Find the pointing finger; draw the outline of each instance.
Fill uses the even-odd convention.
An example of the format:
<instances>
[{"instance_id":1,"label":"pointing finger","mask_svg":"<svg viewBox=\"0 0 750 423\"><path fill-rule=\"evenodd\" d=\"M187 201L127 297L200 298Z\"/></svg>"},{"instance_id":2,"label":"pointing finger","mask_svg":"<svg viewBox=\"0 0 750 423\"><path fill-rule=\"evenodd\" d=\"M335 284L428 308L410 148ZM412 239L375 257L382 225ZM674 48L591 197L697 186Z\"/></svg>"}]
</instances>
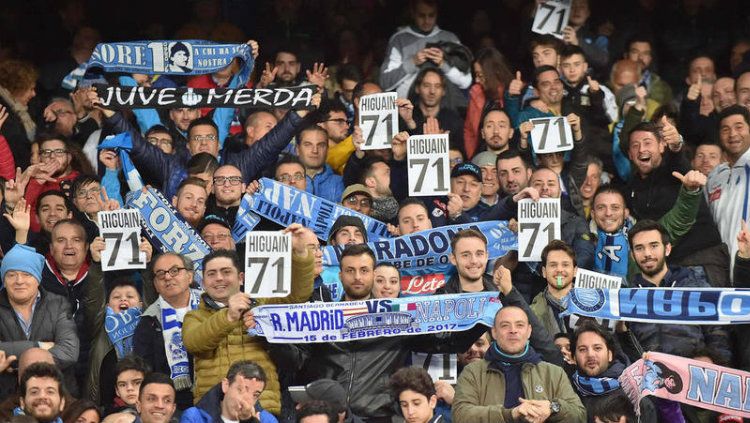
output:
<instances>
[{"instance_id":1,"label":"pointing finger","mask_svg":"<svg viewBox=\"0 0 750 423\"><path fill-rule=\"evenodd\" d=\"M684 181L685 176L678 172L673 170L672 175L673 176L682 182L683 181Z\"/></svg>"}]
</instances>

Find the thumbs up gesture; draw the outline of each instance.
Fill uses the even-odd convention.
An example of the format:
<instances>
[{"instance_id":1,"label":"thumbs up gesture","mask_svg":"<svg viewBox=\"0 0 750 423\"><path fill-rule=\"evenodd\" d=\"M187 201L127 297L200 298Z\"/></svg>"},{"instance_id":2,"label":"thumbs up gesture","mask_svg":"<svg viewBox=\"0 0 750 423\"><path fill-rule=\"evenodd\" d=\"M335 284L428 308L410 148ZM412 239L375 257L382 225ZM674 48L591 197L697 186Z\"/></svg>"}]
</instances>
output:
<instances>
[{"instance_id":1,"label":"thumbs up gesture","mask_svg":"<svg viewBox=\"0 0 750 423\"><path fill-rule=\"evenodd\" d=\"M685 189L689 191L696 191L702 188L707 182L707 177L702 173L695 170L691 170L684 175L678 172L672 172L672 175L681 181Z\"/></svg>"},{"instance_id":2,"label":"thumbs up gesture","mask_svg":"<svg viewBox=\"0 0 750 423\"><path fill-rule=\"evenodd\" d=\"M702 81L702 75L699 75L698 81L694 84L690 85L689 89L687 93L687 98L688 100L693 101L697 100L701 93Z\"/></svg>"},{"instance_id":3,"label":"thumbs up gesture","mask_svg":"<svg viewBox=\"0 0 750 423\"><path fill-rule=\"evenodd\" d=\"M512 80L509 85L508 90L509 95L514 96L520 96L523 89L524 84L521 78L521 72L517 70L515 79Z\"/></svg>"},{"instance_id":4,"label":"thumbs up gesture","mask_svg":"<svg viewBox=\"0 0 750 423\"><path fill-rule=\"evenodd\" d=\"M662 138L670 149L674 152L679 151L682 146L683 141L681 136L675 127L675 126L670 123L666 117L667 116L662 116L661 122L662 126L661 134Z\"/></svg>"}]
</instances>

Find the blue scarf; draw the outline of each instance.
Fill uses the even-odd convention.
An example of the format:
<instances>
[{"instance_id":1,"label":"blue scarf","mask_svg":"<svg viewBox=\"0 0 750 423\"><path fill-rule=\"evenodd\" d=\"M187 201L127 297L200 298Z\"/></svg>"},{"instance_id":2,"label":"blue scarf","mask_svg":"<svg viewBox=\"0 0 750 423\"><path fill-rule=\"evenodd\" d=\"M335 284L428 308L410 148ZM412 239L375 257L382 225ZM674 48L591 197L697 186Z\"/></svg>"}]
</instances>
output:
<instances>
[{"instance_id":1,"label":"blue scarf","mask_svg":"<svg viewBox=\"0 0 750 423\"><path fill-rule=\"evenodd\" d=\"M174 381L176 390L185 390L192 386L188 354L184 346L182 339L182 326L183 322L179 320L175 309L160 296L158 300L161 311L162 334L165 346L166 356L167 361L170 368L170 376ZM200 300L200 293L196 290L191 290L189 305L190 310L197 310Z\"/></svg>"},{"instance_id":2,"label":"blue scarf","mask_svg":"<svg viewBox=\"0 0 750 423\"><path fill-rule=\"evenodd\" d=\"M137 169L130 158L129 153L133 147L131 135L126 132L115 135L106 137L97 148L98 150L107 149L114 149L118 154L122 165L122 169L129 187L130 191L137 191L143 188L144 185L141 177Z\"/></svg>"},{"instance_id":3,"label":"blue scarf","mask_svg":"<svg viewBox=\"0 0 750 423\"><path fill-rule=\"evenodd\" d=\"M577 369L572 376L573 384L578 393L583 396L598 396L607 394L620 388L620 384L618 378L626 368L620 361L616 361L599 377L589 377L580 375Z\"/></svg>"},{"instance_id":4,"label":"blue scarf","mask_svg":"<svg viewBox=\"0 0 750 423\"><path fill-rule=\"evenodd\" d=\"M108 307L106 307L105 328L107 335L115 349L118 361L133 351L133 336L137 325L140 319L141 313L140 308L134 307L128 309L120 313L116 313Z\"/></svg>"},{"instance_id":5,"label":"blue scarf","mask_svg":"<svg viewBox=\"0 0 750 423\"><path fill-rule=\"evenodd\" d=\"M595 251L595 265L594 270L598 272L616 276L627 277L628 270L629 248L627 233L630 221L626 220L625 225L618 231L611 234L597 228L597 243Z\"/></svg>"},{"instance_id":6,"label":"blue scarf","mask_svg":"<svg viewBox=\"0 0 750 423\"><path fill-rule=\"evenodd\" d=\"M26 415L26 414L23 409L19 406L19 407L14 408L12 412L13 416L22 416ZM62 419L58 416L53 420L48 423L63 423Z\"/></svg>"},{"instance_id":7,"label":"blue scarf","mask_svg":"<svg viewBox=\"0 0 750 423\"><path fill-rule=\"evenodd\" d=\"M518 406L520 403L519 398L524 397L523 384L521 378L521 368L524 363L536 364L541 362L541 358L537 352L533 349L527 341L524 351L516 355L509 355L501 351L498 347L496 342L493 342L485 355L485 360L489 361L488 368L497 370L503 374L505 378L505 392L504 407L509 409Z\"/></svg>"}]
</instances>

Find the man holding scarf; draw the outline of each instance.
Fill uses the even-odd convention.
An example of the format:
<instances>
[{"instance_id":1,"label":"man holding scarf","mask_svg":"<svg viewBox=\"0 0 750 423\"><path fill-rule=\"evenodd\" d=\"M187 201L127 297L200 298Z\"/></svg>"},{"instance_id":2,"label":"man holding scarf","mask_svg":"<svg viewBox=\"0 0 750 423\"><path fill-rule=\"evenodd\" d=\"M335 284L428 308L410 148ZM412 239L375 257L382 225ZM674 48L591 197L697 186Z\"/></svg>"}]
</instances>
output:
<instances>
[{"instance_id":1,"label":"man holding scarf","mask_svg":"<svg viewBox=\"0 0 750 423\"><path fill-rule=\"evenodd\" d=\"M573 390L562 368L542 361L540 356L529 344L532 329L526 312L517 306L508 306L498 310L491 332L495 340L487 352L483 360L472 363L465 367L458 380L452 410L454 423L482 423L516 421L543 422L580 422L585 420L586 410Z\"/></svg>"},{"instance_id":2,"label":"man holding scarf","mask_svg":"<svg viewBox=\"0 0 750 423\"><path fill-rule=\"evenodd\" d=\"M144 312L135 330L134 339L134 353L144 359L154 371L169 375L175 384L177 408L183 411L193 405L193 397L191 389L193 384L192 357L186 350L182 342L182 324L188 311L198 309L201 291L190 288L194 274L193 262L183 255L169 252L159 255L152 264L153 285L159 296Z\"/></svg>"},{"instance_id":3,"label":"man holding scarf","mask_svg":"<svg viewBox=\"0 0 750 423\"><path fill-rule=\"evenodd\" d=\"M573 388L580 397L589 414L588 423L594 423L594 417L591 410L596 408L596 404L607 400L610 396L622 393L618 379L625 369L627 364L622 362L616 354L615 341L611 333L593 321L585 321L578 327L572 340L571 349L576 363L576 367L571 376ZM641 423L654 423L658 421L654 405L647 396L641 400Z\"/></svg>"}]
</instances>

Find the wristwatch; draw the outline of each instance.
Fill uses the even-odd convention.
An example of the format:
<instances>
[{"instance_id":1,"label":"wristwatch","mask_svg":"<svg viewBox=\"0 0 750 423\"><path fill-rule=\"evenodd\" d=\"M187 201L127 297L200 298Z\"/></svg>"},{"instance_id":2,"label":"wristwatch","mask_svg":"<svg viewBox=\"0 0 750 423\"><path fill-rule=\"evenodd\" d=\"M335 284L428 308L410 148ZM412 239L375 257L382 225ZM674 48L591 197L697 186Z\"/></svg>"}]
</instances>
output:
<instances>
[{"instance_id":1,"label":"wristwatch","mask_svg":"<svg viewBox=\"0 0 750 423\"><path fill-rule=\"evenodd\" d=\"M561 408L560 403L555 400L551 400L550 403L551 414L554 415L560 412Z\"/></svg>"}]
</instances>

